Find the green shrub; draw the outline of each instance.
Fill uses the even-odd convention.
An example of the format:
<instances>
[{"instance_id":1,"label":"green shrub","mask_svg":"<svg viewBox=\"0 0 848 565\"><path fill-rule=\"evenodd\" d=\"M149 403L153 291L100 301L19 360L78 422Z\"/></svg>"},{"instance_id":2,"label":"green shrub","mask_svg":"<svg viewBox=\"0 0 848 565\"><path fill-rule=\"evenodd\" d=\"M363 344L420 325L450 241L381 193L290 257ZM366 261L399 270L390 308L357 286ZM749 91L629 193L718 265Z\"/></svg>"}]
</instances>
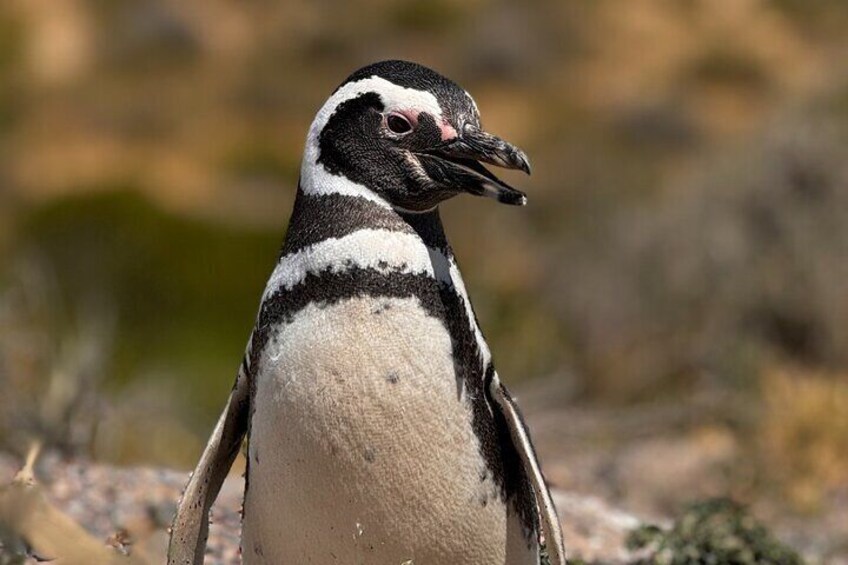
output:
<instances>
[{"instance_id":1,"label":"green shrub","mask_svg":"<svg viewBox=\"0 0 848 565\"><path fill-rule=\"evenodd\" d=\"M640 565L697 565L704 564L727 565L800 565L804 562L797 553L779 542L759 523L735 502L725 499L714 499L692 504L668 531L651 525L640 527L629 534L628 545L630 549L650 549L651 556L636 562Z\"/></svg>"}]
</instances>

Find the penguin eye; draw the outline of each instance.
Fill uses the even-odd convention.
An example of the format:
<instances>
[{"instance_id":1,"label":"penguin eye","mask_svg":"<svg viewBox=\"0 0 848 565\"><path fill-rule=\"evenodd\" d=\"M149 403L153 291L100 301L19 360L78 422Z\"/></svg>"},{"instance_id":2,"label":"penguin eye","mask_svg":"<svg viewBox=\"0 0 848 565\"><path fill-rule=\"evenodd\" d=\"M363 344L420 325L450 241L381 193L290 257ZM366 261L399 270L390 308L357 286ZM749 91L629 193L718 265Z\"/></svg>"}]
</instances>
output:
<instances>
[{"instance_id":1,"label":"penguin eye","mask_svg":"<svg viewBox=\"0 0 848 565\"><path fill-rule=\"evenodd\" d=\"M387 126L394 134L404 134L409 132L412 130L412 126L408 120L402 115L393 113L387 116Z\"/></svg>"}]
</instances>

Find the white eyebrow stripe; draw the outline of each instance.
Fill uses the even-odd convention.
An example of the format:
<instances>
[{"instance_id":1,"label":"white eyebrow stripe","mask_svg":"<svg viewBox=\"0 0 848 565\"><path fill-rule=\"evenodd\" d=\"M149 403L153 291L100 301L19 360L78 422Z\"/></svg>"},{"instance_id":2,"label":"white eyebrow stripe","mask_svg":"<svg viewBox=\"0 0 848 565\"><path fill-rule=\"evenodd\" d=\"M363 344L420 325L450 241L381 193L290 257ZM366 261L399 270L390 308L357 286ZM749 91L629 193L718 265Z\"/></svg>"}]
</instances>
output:
<instances>
[{"instance_id":1,"label":"white eyebrow stripe","mask_svg":"<svg viewBox=\"0 0 848 565\"><path fill-rule=\"evenodd\" d=\"M308 142L316 139L340 104L357 97L368 92L374 92L379 95L386 110L399 109L415 109L430 113L438 123L442 116L442 110L435 96L429 92L400 86L375 75L364 79L344 84L329 98L318 112L310 128Z\"/></svg>"},{"instance_id":2,"label":"white eyebrow stripe","mask_svg":"<svg viewBox=\"0 0 848 565\"><path fill-rule=\"evenodd\" d=\"M319 140L320 134L339 105L368 92L376 92L387 110L412 108L430 113L438 123L442 116L442 110L435 96L429 92L399 86L378 76L373 76L346 84L341 87L329 98L318 112L309 130L301 170L301 189L308 194L328 194L335 193L353 196L360 196L387 208L391 207L387 201L362 184L358 184L343 176L330 174L322 164L318 163L320 152Z\"/></svg>"}]
</instances>

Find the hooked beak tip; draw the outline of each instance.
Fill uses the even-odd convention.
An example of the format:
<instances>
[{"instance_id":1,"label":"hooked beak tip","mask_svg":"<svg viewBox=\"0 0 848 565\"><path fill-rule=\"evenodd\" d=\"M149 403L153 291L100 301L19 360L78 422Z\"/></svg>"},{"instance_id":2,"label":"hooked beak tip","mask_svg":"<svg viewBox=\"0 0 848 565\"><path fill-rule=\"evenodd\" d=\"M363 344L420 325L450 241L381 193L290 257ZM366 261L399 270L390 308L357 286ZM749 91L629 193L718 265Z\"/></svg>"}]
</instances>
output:
<instances>
[{"instance_id":1,"label":"hooked beak tip","mask_svg":"<svg viewBox=\"0 0 848 565\"><path fill-rule=\"evenodd\" d=\"M529 176L531 175L531 166L528 159L526 155L523 151L519 150L516 156L518 168L524 172Z\"/></svg>"}]
</instances>

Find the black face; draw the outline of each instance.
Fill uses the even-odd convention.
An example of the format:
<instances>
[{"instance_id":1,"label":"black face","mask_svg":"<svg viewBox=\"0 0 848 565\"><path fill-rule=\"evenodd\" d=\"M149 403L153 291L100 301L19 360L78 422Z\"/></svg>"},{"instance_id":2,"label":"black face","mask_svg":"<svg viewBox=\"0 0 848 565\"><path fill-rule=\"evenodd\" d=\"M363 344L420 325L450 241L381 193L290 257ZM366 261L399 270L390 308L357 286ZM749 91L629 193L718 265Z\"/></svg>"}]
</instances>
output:
<instances>
[{"instance_id":1,"label":"black face","mask_svg":"<svg viewBox=\"0 0 848 565\"><path fill-rule=\"evenodd\" d=\"M509 204L525 204L525 195L499 180L481 165L480 161L504 167L521 169L529 173L529 165L523 152L504 141L481 130L479 115L470 96L456 84L426 67L403 61L385 61L368 66L354 73L340 87L376 76L392 84L379 81L358 95L339 104L319 135L319 162L332 174L341 175L376 192L396 206L415 211L431 209L441 201L461 192L491 196Z\"/></svg>"}]
</instances>

